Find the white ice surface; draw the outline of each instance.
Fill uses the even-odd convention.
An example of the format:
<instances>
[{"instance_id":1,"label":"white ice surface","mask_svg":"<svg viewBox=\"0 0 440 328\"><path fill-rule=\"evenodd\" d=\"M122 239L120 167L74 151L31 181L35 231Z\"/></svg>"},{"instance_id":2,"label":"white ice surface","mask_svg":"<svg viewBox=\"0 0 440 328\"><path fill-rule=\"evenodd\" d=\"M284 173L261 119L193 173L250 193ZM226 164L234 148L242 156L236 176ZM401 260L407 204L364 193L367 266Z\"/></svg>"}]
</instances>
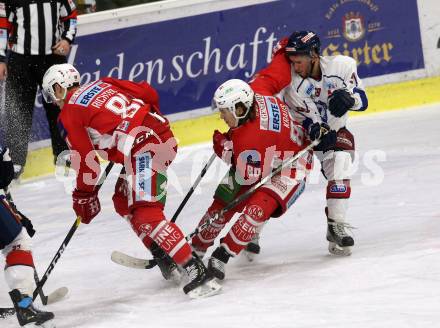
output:
<instances>
[{"instance_id":1,"label":"white ice surface","mask_svg":"<svg viewBox=\"0 0 440 328\"><path fill-rule=\"evenodd\" d=\"M221 294L207 299L191 300L177 287L163 280L158 270L137 270L118 266L110 261L111 250L120 250L139 257L148 256L142 245L126 222L114 213L111 200L116 174L109 177L100 193L102 212L89 226L81 225L56 266L44 288L46 293L65 285L70 289L69 298L45 308L55 311L57 327L107 328L134 327L242 328L321 327L380 328L437 327L440 323L440 105L414 110L399 111L351 119L349 127L356 137L359 164L352 181L352 193L348 221L357 228L354 232L356 244L351 257L337 258L328 255L325 237L325 183L318 170L314 172L304 193L293 207L280 219L271 219L262 236L262 253L255 262L249 263L242 257L230 261ZM35 261L41 277L74 221L70 195L62 183L53 177L16 186L11 191L18 207L33 220L38 233L33 240ZM169 195L166 208L167 216L171 216L211 153L209 144L179 150L179 156L170 168ZM212 193L225 167L216 160L197 192L190 200L176 222L188 233L193 229L211 201ZM10 306L6 283L0 279L0 306ZM15 317L0 320L1 328L17 326Z\"/></svg>"}]
</instances>

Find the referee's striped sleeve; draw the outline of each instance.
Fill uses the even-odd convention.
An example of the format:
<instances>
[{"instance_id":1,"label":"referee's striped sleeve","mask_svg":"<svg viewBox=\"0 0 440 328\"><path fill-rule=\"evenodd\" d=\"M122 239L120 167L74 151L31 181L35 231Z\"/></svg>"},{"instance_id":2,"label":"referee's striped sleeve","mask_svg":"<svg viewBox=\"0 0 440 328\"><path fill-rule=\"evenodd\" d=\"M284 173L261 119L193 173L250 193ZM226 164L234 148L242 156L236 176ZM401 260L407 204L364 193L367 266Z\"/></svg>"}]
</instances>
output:
<instances>
[{"instance_id":1,"label":"referee's striped sleeve","mask_svg":"<svg viewBox=\"0 0 440 328\"><path fill-rule=\"evenodd\" d=\"M77 12L76 7L73 0L62 0L60 10L60 19L63 24L64 29L61 36L62 38L67 40L71 43L73 42L76 35L77 27Z\"/></svg>"},{"instance_id":2,"label":"referee's striped sleeve","mask_svg":"<svg viewBox=\"0 0 440 328\"><path fill-rule=\"evenodd\" d=\"M8 17L6 5L4 1L1 1L0 4L0 62L4 62L6 58L6 52L8 44L8 37L10 28L10 24L8 20Z\"/></svg>"}]
</instances>

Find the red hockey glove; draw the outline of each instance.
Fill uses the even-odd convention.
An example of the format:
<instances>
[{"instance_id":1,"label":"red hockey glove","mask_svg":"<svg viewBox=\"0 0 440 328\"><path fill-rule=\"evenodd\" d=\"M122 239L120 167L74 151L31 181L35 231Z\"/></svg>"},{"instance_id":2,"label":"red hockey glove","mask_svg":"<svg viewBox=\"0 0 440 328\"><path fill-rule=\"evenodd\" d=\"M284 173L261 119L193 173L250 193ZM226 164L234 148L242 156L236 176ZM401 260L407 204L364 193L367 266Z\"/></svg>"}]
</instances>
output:
<instances>
[{"instance_id":1,"label":"red hockey glove","mask_svg":"<svg viewBox=\"0 0 440 328\"><path fill-rule=\"evenodd\" d=\"M85 192L75 189L72 194L73 204L73 208L77 216L81 218L81 223L89 224L94 217L99 213L101 209L99 200L97 195L97 191L89 192Z\"/></svg>"},{"instance_id":2,"label":"red hockey glove","mask_svg":"<svg viewBox=\"0 0 440 328\"><path fill-rule=\"evenodd\" d=\"M213 136L213 148L216 155L229 164L231 163L232 153L232 142L229 138L227 134L228 133L222 133L217 130L215 130Z\"/></svg>"}]
</instances>

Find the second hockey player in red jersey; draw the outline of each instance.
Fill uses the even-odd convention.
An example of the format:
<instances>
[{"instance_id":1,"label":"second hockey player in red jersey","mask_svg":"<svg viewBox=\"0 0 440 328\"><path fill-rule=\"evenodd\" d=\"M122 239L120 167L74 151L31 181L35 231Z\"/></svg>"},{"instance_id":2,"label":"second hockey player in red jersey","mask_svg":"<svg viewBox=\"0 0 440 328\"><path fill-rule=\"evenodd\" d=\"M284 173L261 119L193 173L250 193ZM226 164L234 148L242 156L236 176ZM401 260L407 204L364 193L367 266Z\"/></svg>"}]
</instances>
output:
<instances>
[{"instance_id":1,"label":"second hockey player in red jersey","mask_svg":"<svg viewBox=\"0 0 440 328\"><path fill-rule=\"evenodd\" d=\"M72 165L77 171L77 185L72 195L74 212L80 217L82 222L88 224L100 211L100 204L95 186L99 173L99 165L97 153L104 158L117 163L123 164L124 168L117 182L113 199L116 211L129 220L133 229L147 248L156 245L184 268L191 280L183 289L191 297L208 296L217 292L221 288L207 272L202 262L192 255L192 250L180 228L175 224L166 220L163 212L166 194L166 169L176 156L177 146L168 121L159 111L157 92L148 83L138 83L110 78L104 78L83 86L79 85L80 77L78 72L71 64L53 65L46 73L43 80L43 91L48 101L56 102L61 109L59 125L63 135L72 151Z\"/></svg>"},{"instance_id":2,"label":"second hockey player in red jersey","mask_svg":"<svg viewBox=\"0 0 440 328\"><path fill-rule=\"evenodd\" d=\"M215 93L212 105L220 111L221 118L226 122L230 129L226 134L215 131L213 138L213 147L218 156L231 165L229 172L216 190L213 202L200 222L199 227L229 203L269 174L285 160L302 150L308 143L303 128L291 119L286 105L276 97L255 94L247 83L235 78L222 84ZM239 213L239 218L221 241L220 245L213 253L209 260L208 269L217 279L225 279L225 265L231 257L238 255L246 246L261 226L271 217L279 217L292 205L304 190L306 172L310 169L312 156L307 151L293 166L285 169L259 188L246 200L202 230L192 240L192 246L199 255L203 255L235 213Z\"/></svg>"}]
</instances>

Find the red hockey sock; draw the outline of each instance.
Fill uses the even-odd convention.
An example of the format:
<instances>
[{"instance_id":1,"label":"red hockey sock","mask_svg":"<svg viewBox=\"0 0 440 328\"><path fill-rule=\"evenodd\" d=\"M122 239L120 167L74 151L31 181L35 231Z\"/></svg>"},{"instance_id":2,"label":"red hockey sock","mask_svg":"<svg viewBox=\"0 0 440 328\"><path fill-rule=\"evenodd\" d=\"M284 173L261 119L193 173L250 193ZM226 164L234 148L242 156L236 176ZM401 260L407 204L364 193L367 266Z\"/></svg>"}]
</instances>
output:
<instances>
[{"instance_id":1,"label":"red hockey sock","mask_svg":"<svg viewBox=\"0 0 440 328\"><path fill-rule=\"evenodd\" d=\"M185 264L192 256L192 251L190 246L186 240L185 236L178 226L175 224L166 220L161 209L157 207L138 207L133 212L133 216L130 221L133 229L137 234L147 248L151 248L151 242L154 241L178 264Z\"/></svg>"},{"instance_id":2,"label":"red hockey sock","mask_svg":"<svg viewBox=\"0 0 440 328\"><path fill-rule=\"evenodd\" d=\"M257 232L257 228L263 224L279 206L278 202L271 196L261 191L257 191L249 200L247 204L239 218L232 227L226 236L222 239L221 243L228 251L232 255L238 255L246 246Z\"/></svg>"},{"instance_id":3,"label":"red hockey sock","mask_svg":"<svg viewBox=\"0 0 440 328\"><path fill-rule=\"evenodd\" d=\"M228 211L230 212L225 213L223 217L217 220L207 227L201 231L195 236L193 237L191 242L194 247L200 250L205 250L213 244L215 239L219 234L226 224L232 217L234 213L233 211ZM217 200L214 201L200 221L198 225L199 227L205 223L209 219L217 212L221 210L225 205Z\"/></svg>"}]
</instances>

